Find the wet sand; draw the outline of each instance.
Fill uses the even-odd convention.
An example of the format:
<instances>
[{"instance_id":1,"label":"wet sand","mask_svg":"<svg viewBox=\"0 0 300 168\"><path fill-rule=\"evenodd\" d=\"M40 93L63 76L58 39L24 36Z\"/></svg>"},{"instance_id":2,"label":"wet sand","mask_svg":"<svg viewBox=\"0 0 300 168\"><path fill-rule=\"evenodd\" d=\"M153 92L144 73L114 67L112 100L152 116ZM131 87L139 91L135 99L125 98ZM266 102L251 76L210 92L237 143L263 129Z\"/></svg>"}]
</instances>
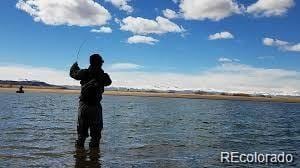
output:
<instances>
[{"instance_id":1,"label":"wet sand","mask_svg":"<svg viewBox=\"0 0 300 168\"><path fill-rule=\"evenodd\" d=\"M104 95L119 96L127 96L154 97L175 98L199 99L221 100L228 100L249 101L254 101L273 102L277 102L296 103L300 103L300 97L296 97L278 96L267 97L251 96L252 97L244 96L238 96L222 95L214 94L216 95L202 94L198 94L170 93L159 93L145 92L123 91L105 91ZM73 94L79 94L80 90L63 89L41 88L25 88L24 90L25 92L42 93L54 93ZM14 92L18 89L16 88L0 88L0 91L5 92Z\"/></svg>"}]
</instances>

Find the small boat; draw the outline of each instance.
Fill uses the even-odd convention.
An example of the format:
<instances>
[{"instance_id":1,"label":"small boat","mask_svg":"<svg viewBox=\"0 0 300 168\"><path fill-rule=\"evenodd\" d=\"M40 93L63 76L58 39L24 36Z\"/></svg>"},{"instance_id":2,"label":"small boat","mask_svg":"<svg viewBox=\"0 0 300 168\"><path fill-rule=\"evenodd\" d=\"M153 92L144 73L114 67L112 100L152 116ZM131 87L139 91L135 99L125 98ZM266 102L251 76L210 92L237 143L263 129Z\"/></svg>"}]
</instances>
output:
<instances>
[{"instance_id":1,"label":"small boat","mask_svg":"<svg viewBox=\"0 0 300 168\"><path fill-rule=\"evenodd\" d=\"M22 91L18 90L18 91L15 92L18 93L24 93L23 89Z\"/></svg>"},{"instance_id":2,"label":"small boat","mask_svg":"<svg viewBox=\"0 0 300 168\"><path fill-rule=\"evenodd\" d=\"M16 93L24 93L23 86L21 86L20 85L19 90L16 91Z\"/></svg>"}]
</instances>

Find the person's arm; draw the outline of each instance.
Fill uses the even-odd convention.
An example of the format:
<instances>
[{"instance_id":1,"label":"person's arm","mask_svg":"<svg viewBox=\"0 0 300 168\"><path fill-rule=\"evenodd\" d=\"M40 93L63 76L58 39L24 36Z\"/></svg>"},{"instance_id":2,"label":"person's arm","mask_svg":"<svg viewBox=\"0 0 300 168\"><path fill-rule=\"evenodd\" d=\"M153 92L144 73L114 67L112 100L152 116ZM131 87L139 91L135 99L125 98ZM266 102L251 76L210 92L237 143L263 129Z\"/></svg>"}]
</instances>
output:
<instances>
[{"instance_id":1,"label":"person's arm","mask_svg":"<svg viewBox=\"0 0 300 168\"><path fill-rule=\"evenodd\" d=\"M76 61L71 67L70 70L70 77L71 77L76 80L82 80L85 76L85 70L81 70L78 65Z\"/></svg>"},{"instance_id":2,"label":"person's arm","mask_svg":"<svg viewBox=\"0 0 300 168\"><path fill-rule=\"evenodd\" d=\"M108 86L112 84L112 81L110 77L107 73L104 73L103 82L104 86Z\"/></svg>"}]
</instances>

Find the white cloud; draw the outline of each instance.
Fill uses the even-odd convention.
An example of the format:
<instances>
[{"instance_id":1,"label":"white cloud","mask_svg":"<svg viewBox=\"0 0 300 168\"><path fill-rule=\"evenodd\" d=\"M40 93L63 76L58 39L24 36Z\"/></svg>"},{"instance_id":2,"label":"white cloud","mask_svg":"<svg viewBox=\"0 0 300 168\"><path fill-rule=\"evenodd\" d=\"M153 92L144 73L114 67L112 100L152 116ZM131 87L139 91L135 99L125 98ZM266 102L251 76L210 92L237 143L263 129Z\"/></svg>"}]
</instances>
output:
<instances>
[{"instance_id":1,"label":"white cloud","mask_svg":"<svg viewBox=\"0 0 300 168\"><path fill-rule=\"evenodd\" d=\"M120 24L121 24L121 20L119 18L115 18L114 21L115 23Z\"/></svg>"},{"instance_id":2,"label":"white cloud","mask_svg":"<svg viewBox=\"0 0 300 168\"><path fill-rule=\"evenodd\" d=\"M185 19L192 20L203 20L207 19L217 21L221 20L234 14L237 14L242 13L243 9L244 10L242 6L238 5L235 1L236 0L181 0L180 3L179 7L182 14Z\"/></svg>"},{"instance_id":3,"label":"white cloud","mask_svg":"<svg viewBox=\"0 0 300 168\"><path fill-rule=\"evenodd\" d=\"M288 45L285 49L288 51L300 52L300 43L292 45Z\"/></svg>"},{"instance_id":4,"label":"white cloud","mask_svg":"<svg viewBox=\"0 0 300 168\"><path fill-rule=\"evenodd\" d=\"M229 63L238 62L241 60L237 59L232 59L224 57L220 57L218 60L218 62L223 63Z\"/></svg>"},{"instance_id":5,"label":"white cloud","mask_svg":"<svg viewBox=\"0 0 300 168\"><path fill-rule=\"evenodd\" d=\"M289 9L290 8L294 6L295 4L294 0L258 0L257 2L247 7L247 12L255 15L256 16L263 16L267 17L274 16L280 16L286 14Z\"/></svg>"},{"instance_id":6,"label":"white cloud","mask_svg":"<svg viewBox=\"0 0 300 168\"><path fill-rule=\"evenodd\" d=\"M292 44L292 43L280 40L271 38L263 38L262 42L263 42L264 45L268 46L272 46L277 47L281 50L285 51L289 51L300 52L300 43L294 44Z\"/></svg>"},{"instance_id":7,"label":"white cloud","mask_svg":"<svg viewBox=\"0 0 300 168\"><path fill-rule=\"evenodd\" d=\"M272 69L260 68L238 63L225 62L205 71L200 72L197 74L172 73L164 72L144 72L139 70L127 71L122 70L116 71L110 70L108 71L112 78L114 87L142 88L147 89L158 89L167 90L171 89L182 90L189 89L196 90L217 91L232 92L255 93L277 94L290 95L296 95L300 96L300 72L282 69ZM0 65L0 80L16 80L21 79L37 80L59 85L79 85L79 82L71 79L68 75L68 70L64 71L54 70L56 69L43 68L15 65ZM133 69L140 65L128 65ZM119 66L120 67L127 67L125 66Z\"/></svg>"},{"instance_id":8,"label":"white cloud","mask_svg":"<svg viewBox=\"0 0 300 168\"><path fill-rule=\"evenodd\" d=\"M268 38L264 38L263 40L263 44L267 46L284 46L290 44L288 42L279 40L277 39Z\"/></svg>"},{"instance_id":9,"label":"white cloud","mask_svg":"<svg viewBox=\"0 0 300 168\"><path fill-rule=\"evenodd\" d=\"M222 57L217 60L220 62L232 62L232 59L227 58L223 57Z\"/></svg>"},{"instance_id":10,"label":"white cloud","mask_svg":"<svg viewBox=\"0 0 300 168\"><path fill-rule=\"evenodd\" d=\"M179 0L171 0L175 3L178 3Z\"/></svg>"},{"instance_id":11,"label":"white cloud","mask_svg":"<svg viewBox=\"0 0 300 168\"><path fill-rule=\"evenodd\" d=\"M167 19L159 16L156 19L156 20L145 19L140 17L134 17L130 16L125 18L124 18L121 23L121 27L120 29L124 31L129 31L133 33L134 34L146 35L149 34L162 34L172 32L178 32L176 33L184 32L184 28L181 27Z\"/></svg>"},{"instance_id":12,"label":"white cloud","mask_svg":"<svg viewBox=\"0 0 300 168\"><path fill-rule=\"evenodd\" d=\"M134 35L134 36L128 38L127 42L130 44L134 44L141 43L153 45L159 41L160 40L155 39L151 37L138 35Z\"/></svg>"},{"instance_id":13,"label":"white cloud","mask_svg":"<svg viewBox=\"0 0 300 168\"><path fill-rule=\"evenodd\" d=\"M110 71L118 71L123 70L121 71L126 70L137 70L143 68L143 66L137 64L131 63L114 63L116 64L112 64L109 68Z\"/></svg>"},{"instance_id":14,"label":"white cloud","mask_svg":"<svg viewBox=\"0 0 300 168\"><path fill-rule=\"evenodd\" d=\"M128 2L131 0L106 0L104 1L109 2L113 4L113 5L121 10L125 11L129 13L133 12L133 10L134 10L132 6L128 5Z\"/></svg>"},{"instance_id":15,"label":"white cloud","mask_svg":"<svg viewBox=\"0 0 300 168\"><path fill-rule=\"evenodd\" d=\"M98 26L105 25L111 17L110 13L100 4L91 0L19 0L16 5L17 8L27 13L33 17L34 21L38 22L42 22L48 25L65 25L74 26L72 25L81 26Z\"/></svg>"},{"instance_id":16,"label":"white cloud","mask_svg":"<svg viewBox=\"0 0 300 168\"><path fill-rule=\"evenodd\" d=\"M216 33L212 35L209 35L208 39L211 40L227 39L232 39L235 37L229 32L219 32L221 33Z\"/></svg>"},{"instance_id":17,"label":"white cloud","mask_svg":"<svg viewBox=\"0 0 300 168\"><path fill-rule=\"evenodd\" d=\"M171 19L178 18L181 16L174 11L170 9L165 9L164 11L163 9L163 14L166 18Z\"/></svg>"},{"instance_id":18,"label":"white cloud","mask_svg":"<svg viewBox=\"0 0 300 168\"><path fill-rule=\"evenodd\" d=\"M102 27L99 28L101 29L92 29L91 32L98 33L112 33L112 29L109 27L102 26Z\"/></svg>"}]
</instances>

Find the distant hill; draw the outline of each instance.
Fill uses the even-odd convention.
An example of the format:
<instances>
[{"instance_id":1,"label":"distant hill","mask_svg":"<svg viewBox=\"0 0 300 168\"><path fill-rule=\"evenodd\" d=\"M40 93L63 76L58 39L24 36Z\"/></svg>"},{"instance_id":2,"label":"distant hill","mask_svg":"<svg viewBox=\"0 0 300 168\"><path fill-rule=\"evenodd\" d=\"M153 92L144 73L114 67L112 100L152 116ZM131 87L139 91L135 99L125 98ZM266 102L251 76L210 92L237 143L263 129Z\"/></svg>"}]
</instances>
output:
<instances>
[{"instance_id":1,"label":"distant hill","mask_svg":"<svg viewBox=\"0 0 300 168\"><path fill-rule=\"evenodd\" d=\"M38 88L52 88L63 89L67 88L63 86L60 86L49 84L45 82L37 81L30 81L28 80L24 81L20 81L4 80L0 80L0 87L17 87L22 85L23 87Z\"/></svg>"},{"instance_id":2,"label":"distant hill","mask_svg":"<svg viewBox=\"0 0 300 168\"><path fill-rule=\"evenodd\" d=\"M253 97L272 97L271 95L265 94L256 94L236 93L229 93L213 91L195 90L170 90L150 89L138 89L134 88L118 87L108 87L104 90L111 91L132 92L138 92L159 93L174 93L187 94L208 95L215 95L232 96ZM0 80L0 88L17 88L21 86L23 86L26 90L26 88L47 89L61 89L76 90L80 90L81 88L80 86L76 86L62 85L64 86L56 85L48 84L48 83L40 81L32 81L28 80L20 81L4 80Z\"/></svg>"}]
</instances>

